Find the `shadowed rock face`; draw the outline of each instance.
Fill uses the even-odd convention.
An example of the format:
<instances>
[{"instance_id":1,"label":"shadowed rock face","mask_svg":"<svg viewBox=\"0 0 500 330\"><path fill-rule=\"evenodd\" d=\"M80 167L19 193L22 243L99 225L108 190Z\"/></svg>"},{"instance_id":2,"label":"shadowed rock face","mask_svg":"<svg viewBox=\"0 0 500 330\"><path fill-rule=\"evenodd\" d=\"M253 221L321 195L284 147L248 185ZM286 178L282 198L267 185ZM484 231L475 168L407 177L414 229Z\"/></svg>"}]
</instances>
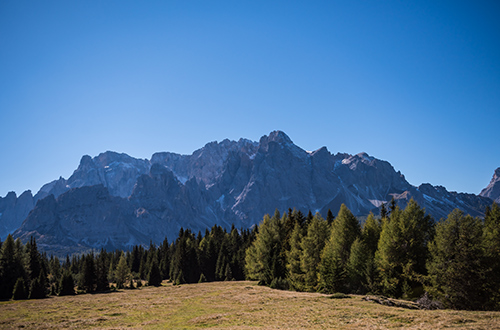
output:
<instances>
[{"instance_id":1,"label":"shadowed rock face","mask_svg":"<svg viewBox=\"0 0 500 330\"><path fill-rule=\"evenodd\" d=\"M136 244L148 245L150 240L161 242L166 235L171 242L176 237L181 227L203 231L215 224L247 228L260 222L264 214L273 213L276 208L282 212L292 208L320 213L325 217L329 208L336 214L343 202L356 215L365 216L371 211L377 214L381 204L390 201L393 196L402 208L412 197L436 219L444 217L456 207L474 216L481 216L486 206L491 204L491 199L474 195L449 192L443 187L426 184L416 187L409 184L401 173L395 171L391 164L362 153L356 155L332 154L324 147L312 152L301 149L283 132L275 131L255 142L247 140L212 142L190 155L180 155L172 153L155 153L150 161L135 159L127 155L107 152L94 158L84 156L78 168L68 180L61 178L44 186L32 200L38 203L14 235L26 241L33 234L42 248L56 253L80 251L91 248L127 248Z\"/></svg>"},{"instance_id":2,"label":"shadowed rock face","mask_svg":"<svg viewBox=\"0 0 500 330\"><path fill-rule=\"evenodd\" d=\"M34 199L30 190L26 191L18 197L14 192L9 192L6 197L2 198L0 196L0 237L5 238L10 233L19 228L34 206Z\"/></svg>"},{"instance_id":3,"label":"shadowed rock face","mask_svg":"<svg viewBox=\"0 0 500 330\"><path fill-rule=\"evenodd\" d=\"M487 197L493 200L497 203L500 203L500 167L495 170L493 177L492 178L492 179L487 187L481 191L480 196Z\"/></svg>"}]
</instances>

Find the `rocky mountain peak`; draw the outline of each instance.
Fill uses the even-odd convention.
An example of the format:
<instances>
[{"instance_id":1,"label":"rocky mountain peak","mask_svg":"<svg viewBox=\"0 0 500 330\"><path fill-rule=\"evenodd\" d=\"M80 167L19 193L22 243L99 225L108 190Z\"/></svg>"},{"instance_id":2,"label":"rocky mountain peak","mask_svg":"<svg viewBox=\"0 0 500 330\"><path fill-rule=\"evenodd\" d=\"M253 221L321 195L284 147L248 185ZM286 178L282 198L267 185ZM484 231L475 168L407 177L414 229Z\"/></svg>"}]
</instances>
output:
<instances>
[{"instance_id":1,"label":"rocky mountain peak","mask_svg":"<svg viewBox=\"0 0 500 330\"><path fill-rule=\"evenodd\" d=\"M93 167L94 165L92 158L88 155L85 155L81 158L79 166L77 170L87 170Z\"/></svg>"},{"instance_id":2,"label":"rocky mountain peak","mask_svg":"<svg viewBox=\"0 0 500 330\"><path fill-rule=\"evenodd\" d=\"M498 203L500 203L500 167L495 170L492 178L488 186L481 191L480 196L487 197L493 200Z\"/></svg>"},{"instance_id":3,"label":"rocky mountain peak","mask_svg":"<svg viewBox=\"0 0 500 330\"><path fill-rule=\"evenodd\" d=\"M71 245L72 251L104 247L111 250L136 244L149 244L150 240L161 242L165 236L173 240L181 227L204 231L216 224L228 228L233 224L239 228L248 228L261 221L264 214L296 208L303 211L320 212L324 217L329 209L335 214L343 203L356 215L364 216L371 212L377 213L381 204L394 199L403 208L411 197L437 219L444 217L456 207L474 216L483 216L486 205L491 205L491 198L449 192L443 187L424 184L417 188L408 183L400 172L395 170L389 162L378 159L363 152L353 155L343 153L331 154L325 146L312 152L299 148L283 131L273 131L256 142L245 139L211 142L189 155L164 152L154 154L150 161L131 157L127 155L109 151L100 154L96 157L83 156L77 169L68 180L61 178L44 186L34 198L28 192L17 198L13 192L0 200L0 236L19 228L15 236L25 240L34 234L42 247L58 245L62 252ZM492 196L500 196L500 167L495 173L489 187L483 193Z\"/></svg>"}]
</instances>

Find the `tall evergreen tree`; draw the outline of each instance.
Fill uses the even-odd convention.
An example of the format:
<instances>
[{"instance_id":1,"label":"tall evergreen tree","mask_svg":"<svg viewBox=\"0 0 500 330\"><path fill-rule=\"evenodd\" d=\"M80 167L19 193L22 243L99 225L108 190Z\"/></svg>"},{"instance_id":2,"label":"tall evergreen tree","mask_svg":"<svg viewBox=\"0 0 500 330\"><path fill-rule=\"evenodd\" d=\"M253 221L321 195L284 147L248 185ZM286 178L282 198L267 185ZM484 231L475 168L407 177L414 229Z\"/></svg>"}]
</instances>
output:
<instances>
[{"instance_id":1,"label":"tall evergreen tree","mask_svg":"<svg viewBox=\"0 0 500 330\"><path fill-rule=\"evenodd\" d=\"M37 240L32 237L30 239L30 244L26 246L28 246L28 273L30 280L33 280L39 277L40 272L42 268L41 261L41 257L39 252L38 251L36 241Z\"/></svg>"},{"instance_id":2,"label":"tall evergreen tree","mask_svg":"<svg viewBox=\"0 0 500 330\"><path fill-rule=\"evenodd\" d=\"M34 279L31 283L29 297L29 299L39 299L46 298L47 294L47 278L45 273L43 269L42 269L39 274L38 278Z\"/></svg>"},{"instance_id":3,"label":"tall evergreen tree","mask_svg":"<svg viewBox=\"0 0 500 330\"><path fill-rule=\"evenodd\" d=\"M310 222L308 227L306 236L302 240L302 248L301 267L304 274L304 278L305 290L310 291L316 291L318 283L318 269L321 259L321 254L329 235L329 227L327 222L317 213Z\"/></svg>"},{"instance_id":4,"label":"tall evergreen tree","mask_svg":"<svg viewBox=\"0 0 500 330\"><path fill-rule=\"evenodd\" d=\"M16 252L15 243L13 237L9 234L3 243L0 252L0 299L10 299L12 296L14 287L17 279L21 277L24 278L26 275L25 269L23 264L22 255Z\"/></svg>"},{"instance_id":5,"label":"tall evergreen tree","mask_svg":"<svg viewBox=\"0 0 500 330\"><path fill-rule=\"evenodd\" d=\"M60 296L69 295L74 295L75 293L75 284L72 273L68 270L70 269L65 269L62 275L59 286L59 294Z\"/></svg>"},{"instance_id":6,"label":"tall evergreen tree","mask_svg":"<svg viewBox=\"0 0 500 330\"><path fill-rule=\"evenodd\" d=\"M96 261L96 291L100 292L109 290L109 286L108 277L109 266L107 260L107 254L105 250L101 248L101 250L98 257Z\"/></svg>"},{"instance_id":7,"label":"tall evergreen tree","mask_svg":"<svg viewBox=\"0 0 500 330\"><path fill-rule=\"evenodd\" d=\"M361 237L357 237L351 246L351 248L348 262L346 266L347 274L346 287L346 291L359 294L364 293L366 286L367 265L369 256L367 247L365 243Z\"/></svg>"},{"instance_id":8,"label":"tall evergreen tree","mask_svg":"<svg viewBox=\"0 0 500 330\"><path fill-rule=\"evenodd\" d=\"M485 276L487 292L489 297L488 308L497 310L500 309L500 208L497 203L493 203L492 207L486 212L485 217L483 235L483 244L485 259L485 264L488 265Z\"/></svg>"},{"instance_id":9,"label":"tall evergreen tree","mask_svg":"<svg viewBox=\"0 0 500 330\"><path fill-rule=\"evenodd\" d=\"M115 277L116 285L118 289L122 289L123 287L130 275L130 270L127 264L127 262L124 254L122 253L118 262L115 273Z\"/></svg>"},{"instance_id":10,"label":"tall evergreen tree","mask_svg":"<svg viewBox=\"0 0 500 330\"><path fill-rule=\"evenodd\" d=\"M189 229L185 230L181 229L177 240L176 241L174 252L173 252L170 270L171 272L170 277L175 284L190 283L197 283L201 274L198 259L198 248L196 238Z\"/></svg>"},{"instance_id":11,"label":"tall evergreen tree","mask_svg":"<svg viewBox=\"0 0 500 330\"><path fill-rule=\"evenodd\" d=\"M335 217L330 209L328 209L326 220L329 226L331 226L335 218Z\"/></svg>"},{"instance_id":12,"label":"tall evergreen tree","mask_svg":"<svg viewBox=\"0 0 500 330\"><path fill-rule=\"evenodd\" d=\"M271 218L266 214L263 220L259 226L259 231L256 236L255 240L246 252L245 263L246 274L249 279L258 280L261 284L270 285L273 279L278 278L284 279L286 276L285 253L282 249L282 241L284 233L280 224L280 219L275 217Z\"/></svg>"},{"instance_id":13,"label":"tall evergreen tree","mask_svg":"<svg viewBox=\"0 0 500 330\"><path fill-rule=\"evenodd\" d=\"M429 246L430 252L430 259L428 263L429 276L431 285L427 289L430 293L444 304L447 308L468 309L482 309L487 301L487 296L483 286L484 281L483 252L481 245L483 230L481 221L468 215L464 216L460 210L456 209L449 214L446 220L436 225L436 236Z\"/></svg>"},{"instance_id":14,"label":"tall evergreen tree","mask_svg":"<svg viewBox=\"0 0 500 330\"><path fill-rule=\"evenodd\" d=\"M432 236L433 224L432 218L425 214L425 210L419 207L412 198L402 212L397 205L391 212L389 219L383 221L382 229L376 255L376 261L382 282L381 283L385 294L396 297L405 297L409 298L422 296L423 292L423 278L426 274L426 269L425 265L428 254L427 246Z\"/></svg>"},{"instance_id":15,"label":"tall evergreen tree","mask_svg":"<svg viewBox=\"0 0 500 330\"><path fill-rule=\"evenodd\" d=\"M151 264L148 276L148 285L157 287L161 286L162 280L161 274L160 271L157 260L155 257L151 262Z\"/></svg>"},{"instance_id":16,"label":"tall evergreen tree","mask_svg":"<svg viewBox=\"0 0 500 330\"><path fill-rule=\"evenodd\" d=\"M85 290L88 293L94 292L96 290L97 278L95 263L93 253L88 253L83 259L83 266L80 274L80 278L79 289Z\"/></svg>"},{"instance_id":17,"label":"tall evergreen tree","mask_svg":"<svg viewBox=\"0 0 500 330\"><path fill-rule=\"evenodd\" d=\"M12 300L23 300L28 298L28 292L24 279L25 278L19 277L16 282L14 287Z\"/></svg>"},{"instance_id":18,"label":"tall evergreen tree","mask_svg":"<svg viewBox=\"0 0 500 330\"><path fill-rule=\"evenodd\" d=\"M352 244L361 234L361 228L358 220L344 204L342 204L338 214L332 226L330 237L324 248L319 269L319 281L320 289L327 292L347 291L347 271L346 267L348 263Z\"/></svg>"},{"instance_id":19,"label":"tall evergreen tree","mask_svg":"<svg viewBox=\"0 0 500 330\"><path fill-rule=\"evenodd\" d=\"M302 251L302 242L303 236L302 229L299 223L295 221L295 225L290 238L290 249L287 253L287 261L288 281L292 290L301 291L305 291L305 274L301 267Z\"/></svg>"}]
</instances>

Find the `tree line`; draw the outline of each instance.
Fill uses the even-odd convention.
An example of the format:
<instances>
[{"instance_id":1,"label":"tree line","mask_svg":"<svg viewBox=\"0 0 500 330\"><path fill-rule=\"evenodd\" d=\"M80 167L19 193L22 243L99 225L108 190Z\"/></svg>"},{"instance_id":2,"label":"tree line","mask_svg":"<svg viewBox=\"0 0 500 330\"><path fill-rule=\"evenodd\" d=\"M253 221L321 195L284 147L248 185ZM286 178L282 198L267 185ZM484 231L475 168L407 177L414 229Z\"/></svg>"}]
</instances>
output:
<instances>
[{"instance_id":1,"label":"tree line","mask_svg":"<svg viewBox=\"0 0 500 330\"><path fill-rule=\"evenodd\" d=\"M166 239L158 246L151 243L148 249L138 244L126 252L119 250L108 252L102 248L99 252L91 252L79 255L66 256L64 261L55 256L48 257L46 253L40 253L34 238L25 244L9 235L4 242L0 242L0 299L31 299L44 298L50 295L69 295L81 293L103 292L118 289L133 289L144 285L159 286L163 280L171 280L174 284L245 279L244 266L245 251L257 233L253 230L237 230L233 226L229 232L219 226L214 226L203 235L200 232L196 235L188 229L181 228L177 239L171 243Z\"/></svg>"},{"instance_id":2,"label":"tree line","mask_svg":"<svg viewBox=\"0 0 500 330\"><path fill-rule=\"evenodd\" d=\"M246 252L245 269L247 278L258 281L273 288L331 293L380 294L394 298L415 299L423 296L434 299L434 304L449 308L475 310L479 309L496 310L500 309L500 209L496 203L487 208L484 219L475 218L457 209L451 212L446 219L436 222L412 199L403 210L393 201L388 210L383 204L378 219L371 213L362 225L346 206L342 205L336 218L329 212L326 220L318 214L305 217L300 212L290 210L281 216L277 210L272 217L265 215L260 225L255 239Z\"/></svg>"},{"instance_id":3,"label":"tree line","mask_svg":"<svg viewBox=\"0 0 500 330\"><path fill-rule=\"evenodd\" d=\"M326 219L309 212L307 217L300 211L290 209L281 216L277 210L273 216L265 215L261 223L251 229L239 230L233 227L228 231L217 225L201 234L181 228L175 242L169 243L167 239L157 246L151 243L149 248L138 245L127 251L102 251L69 256L62 260L38 251L35 238L24 244L10 235L0 245L0 299L32 299L55 295L100 292L124 288L133 289L144 285L159 286L164 279L177 284L216 281L249 279L274 288L301 291L333 293L380 294L394 298L415 299L429 296L445 308L500 310L500 209L496 203L486 210L484 219L474 218L456 209L439 222L435 222L413 199L402 210L392 201L388 209L382 204L379 217L370 214L362 224L344 204L335 217L329 210Z\"/></svg>"}]
</instances>

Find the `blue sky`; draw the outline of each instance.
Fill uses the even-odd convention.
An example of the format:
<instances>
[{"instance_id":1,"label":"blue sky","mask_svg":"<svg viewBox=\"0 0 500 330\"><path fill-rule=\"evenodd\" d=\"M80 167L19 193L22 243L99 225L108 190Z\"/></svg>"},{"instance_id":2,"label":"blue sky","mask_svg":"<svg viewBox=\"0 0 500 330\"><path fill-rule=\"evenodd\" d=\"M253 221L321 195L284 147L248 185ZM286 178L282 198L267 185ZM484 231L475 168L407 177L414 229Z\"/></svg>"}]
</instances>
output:
<instances>
[{"instance_id":1,"label":"blue sky","mask_svg":"<svg viewBox=\"0 0 500 330\"><path fill-rule=\"evenodd\" d=\"M428 182L454 191L477 193L488 184L500 161L499 143L500 97L500 1L70 1L41 1L5 0L0 2L0 196L29 189L35 193L43 184L62 176L68 179L84 154L95 156L107 150L123 152L138 158L149 158L154 152L167 151L189 154L211 141L244 137L255 140L276 129L285 131L297 145L310 151L325 146L333 153L344 152L354 154L364 151L378 158L387 160L414 185Z\"/></svg>"}]
</instances>

